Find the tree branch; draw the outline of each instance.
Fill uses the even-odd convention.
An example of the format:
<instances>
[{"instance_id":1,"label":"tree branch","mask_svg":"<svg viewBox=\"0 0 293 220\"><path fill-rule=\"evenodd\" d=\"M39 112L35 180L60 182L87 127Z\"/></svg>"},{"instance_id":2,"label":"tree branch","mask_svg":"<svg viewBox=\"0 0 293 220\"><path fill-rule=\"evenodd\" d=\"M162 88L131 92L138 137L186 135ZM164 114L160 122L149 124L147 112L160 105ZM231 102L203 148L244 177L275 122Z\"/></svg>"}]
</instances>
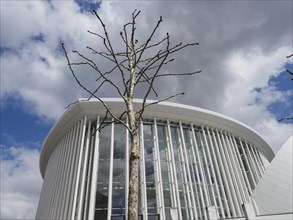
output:
<instances>
[{"instance_id":1,"label":"tree branch","mask_svg":"<svg viewBox=\"0 0 293 220\"><path fill-rule=\"evenodd\" d=\"M106 103L100 98L94 94L87 88L82 84L76 75L73 69L69 60L68 55L63 43L61 45L65 54L66 59L70 70L74 78L80 87L88 93L93 97L99 100L103 105L109 112L112 117L113 118L118 122L122 124L128 129L130 128L125 124L125 122L116 117L110 110ZM112 84L116 89L117 87L116 85L112 83ZM109 82L111 81L105 78L106 81ZM122 95L121 97L126 101L124 97Z\"/></svg>"},{"instance_id":2,"label":"tree branch","mask_svg":"<svg viewBox=\"0 0 293 220\"><path fill-rule=\"evenodd\" d=\"M293 120L293 117L284 117L286 118L279 119L278 122L280 122L284 120Z\"/></svg>"},{"instance_id":3,"label":"tree branch","mask_svg":"<svg viewBox=\"0 0 293 220\"><path fill-rule=\"evenodd\" d=\"M167 58L169 54L168 52L167 52L162 61L160 66L157 69L151 80L149 88L144 97L143 101L142 108L144 108L146 103L146 99L147 99L149 95L151 90L153 89L153 85L155 78L155 77L159 72L159 71L161 68L163 64ZM166 51L169 51L169 44L170 46L169 36L167 32L167 44Z\"/></svg>"},{"instance_id":4,"label":"tree branch","mask_svg":"<svg viewBox=\"0 0 293 220\"><path fill-rule=\"evenodd\" d=\"M127 86L126 83L125 76L124 78L125 74L121 68L117 59L114 51L110 40L107 32L106 27L104 23L95 10L93 10L94 13L97 18L102 26L104 31L105 37L106 35L106 40L109 46L110 51L113 58L114 59L117 66L121 73L123 83L125 87Z\"/></svg>"},{"instance_id":5,"label":"tree branch","mask_svg":"<svg viewBox=\"0 0 293 220\"><path fill-rule=\"evenodd\" d=\"M142 106L142 108L135 113L139 115L139 118L142 118L142 116L146 108L151 106L152 105L158 104L165 101L169 100L175 97L180 95L184 95L186 93L183 92L179 93L178 93L165 98L160 100L149 103L146 104Z\"/></svg>"},{"instance_id":6,"label":"tree branch","mask_svg":"<svg viewBox=\"0 0 293 220\"><path fill-rule=\"evenodd\" d=\"M160 18L157 23L151 34L148 38L145 44L142 45L141 48L138 53L140 53L138 59L137 58L136 63L139 62L143 54L147 48L147 47L155 33L159 27L161 22L163 21L162 18L162 16L160 16Z\"/></svg>"}]
</instances>

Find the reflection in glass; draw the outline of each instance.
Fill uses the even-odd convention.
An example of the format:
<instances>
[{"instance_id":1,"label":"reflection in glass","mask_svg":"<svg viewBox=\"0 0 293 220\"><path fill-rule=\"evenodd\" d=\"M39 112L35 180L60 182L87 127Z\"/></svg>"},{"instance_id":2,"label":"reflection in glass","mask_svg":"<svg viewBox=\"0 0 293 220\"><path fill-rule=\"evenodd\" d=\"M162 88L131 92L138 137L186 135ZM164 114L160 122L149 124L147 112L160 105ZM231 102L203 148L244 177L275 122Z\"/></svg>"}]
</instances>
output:
<instances>
[{"instance_id":1,"label":"reflection in glass","mask_svg":"<svg viewBox=\"0 0 293 220\"><path fill-rule=\"evenodd\" d=\"M113 183L118 183L122 186L124 187L125 183L125 160L118 160L114 159L113 162Z\"/></svg>"},{"instance_id":2,"label":"reflection in glass","mask_svg":"<svg viewBox=\"0 0 293 220\"><path fill-rule=\"evenodd\" d=\"M115 124L114 135L114 159L125 159L125 142L126 130L124 126L119 124Z\"/></svg>"},{"instance_id":3,"label":"reflection in glass","mask_svg":"<svg viewBox=\"0 0 293 220\"><path fill-rule=\"evenodd\" d=\"M112 214L124 214L125 212L125 162L126 134L126 129L123 125L119 124L115 124L114 131L114 145L113 166L113 173L112 194ZM121 219L116 216L115 219Z\"/></svg>"},{"instance_id":4,"label":"reflection in glass","mask_svg":"<svg viewBox=\"0 0 293 220\"><path fill-rule=\"evenodd\" d=\"M112 195L112 209L118 209L118 208L122 210L118 213L122 213L124 212L125 202L124 196L125 194L124 188L113 188Z\"/></svg>"}]
</instances>

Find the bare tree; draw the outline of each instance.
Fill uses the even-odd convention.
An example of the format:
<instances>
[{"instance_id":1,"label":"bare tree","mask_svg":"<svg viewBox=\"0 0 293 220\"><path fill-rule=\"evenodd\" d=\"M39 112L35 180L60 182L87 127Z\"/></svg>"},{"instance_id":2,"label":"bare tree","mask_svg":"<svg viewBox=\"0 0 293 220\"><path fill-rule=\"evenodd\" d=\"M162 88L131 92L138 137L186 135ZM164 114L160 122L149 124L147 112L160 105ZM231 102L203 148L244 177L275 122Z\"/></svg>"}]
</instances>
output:
<instances>
[{"instance_id":1,"label":"bare tree","mask_svg":"<svg viewBox=\"0 0 293 220\"><path fill-rule=\"evenodd\" d=\"M202 72L196 71L185 73L176 73L162 72L162 68L176 59L169 57L182 49L198 45L198 43L185 43L171 44L169 33L155 43L153 39L162 21L162 17L160 17L157 23L147 38L142 44L138 44L138 40L136 37L136 32L137 26L136 21L140 11L135 10L132 14L131 21L125 24L120 34L124 47L123 51L118 51L114 50L112 41L111 41L105 24L96 11L93 12L103 30L103 34L87 31L101 40L103 44L104 51L100 51L96 50L91 47L86 47L92 54L104 59L112 65L108 71L101 71L97 64L92 59L76 50L72 52L79 57L81 61L77 62L71 62L63 43L62 45L68 64L70 70L78 85L89 94L89 99L93 97L97 99L102 103L106 110L106 114L98 130L102 129L108 123L105 123L107 117L112 117L115 122L120 123L129 131L131 142L131 149L129 165L129 185L127 214L129 220L134 220L138 219L138 164L140 157L140 143L138 131L138 125L140 120L143 116L144 112L148 107L184 94L183 92L171 95L167 97L150 102L147 101L151 94L159 97L154 84L157 79L165 77L190 76ZM109 86L114 89L124 102L126 110L120 115L115 115L108 106L107 104L99 95L100 89L105 86ZM92 68L97 74L97 86L93 91L83 84L76 74L73 67L82 65L86 65ZM138 86L143 86L147 88L143 96L139 109L135 109L133 101L135 97L135 92ZM122 82L120 84L114 81L114 74L117 80L117 74Z\"/></svg>"}]
</instances>

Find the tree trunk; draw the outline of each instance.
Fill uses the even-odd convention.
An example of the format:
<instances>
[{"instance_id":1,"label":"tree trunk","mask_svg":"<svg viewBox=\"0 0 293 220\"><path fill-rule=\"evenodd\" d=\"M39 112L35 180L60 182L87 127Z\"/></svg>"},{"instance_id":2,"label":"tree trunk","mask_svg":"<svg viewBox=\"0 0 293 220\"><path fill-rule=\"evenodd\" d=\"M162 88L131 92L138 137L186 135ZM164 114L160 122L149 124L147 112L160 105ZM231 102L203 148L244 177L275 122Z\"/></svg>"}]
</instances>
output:
<instances>
[{"instance_id":1,"label":"tree trunk","mask_svg":"<svg viewBox=\"0 0 293 220\"><path fill-rule=\"evenodd\" d=\"M130 105L129 119L129 123L131 130L131 149L129 165L129 182L128 203L128 220L137 220L138 218L138 174L139 152L140 149L139 142L138 128L133 108L132 101Z\"/></svg>"},{"instance_id":2,"label":"tree trunk","mask_svg":"<svg viewBox=\"0 0 293 220\"><path fill-rule=\"evenodd\" d=\"M130 55L128 58L129 62L130 74L130 83L128 93L127 105L129 122L129 127L131 131L130 133L131 141L131 149L129 165L129 178L128 211L128 220L138 220L138 173L139 153L140 145L139 147L138 125L136 120L134 108L133 104L134 90L136 84L135 61L135 47L133 35L132 36L130 45ZM134 35L134 28L132 32Z\"/></svg>"},{"instance_id":3,"label":"tree trunk","mask_svg":"<svg viewBox=\"0 0 293 220\"><path fill-rule=\"evenodd\" d=\"M138 173L139 153L139 140L137 131L132 134L131 136L131 151L130 160L129 183L129 187L128 208L128 220L137 220L138 218Z\"/></svg>"}]
</instances>

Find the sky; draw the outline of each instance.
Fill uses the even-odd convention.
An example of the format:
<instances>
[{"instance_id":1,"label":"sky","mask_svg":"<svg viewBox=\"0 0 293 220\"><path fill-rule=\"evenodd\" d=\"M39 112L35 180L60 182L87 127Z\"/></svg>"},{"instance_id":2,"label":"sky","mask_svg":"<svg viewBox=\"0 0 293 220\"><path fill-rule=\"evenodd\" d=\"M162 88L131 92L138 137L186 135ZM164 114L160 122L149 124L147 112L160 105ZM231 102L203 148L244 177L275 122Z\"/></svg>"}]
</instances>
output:
<instances>
[{"instance_id":1,"label":"sky","mask_svg":"<svg viewBox=\"0 0 293 220\"><path fill-rule=\"evenodd\" d=\"M76 84L69 71L60 45L63 41L68 51L77 49L87 54L86 46L101 48L101 42L93 36L88 34L87 30L102 32L97 20L90 11L95 8L106 24L115 49L121 49L121 39L119 35L123 25L129 21L131 13L137 8L142 11L138 19L137 37L141 43L162 15L163 22L155 38L159 39L168 31L172 44L196 42L200 45L175 54L176 62L163 71L183 72L199 70L203 72L190 78L169 78L158 83L157 88L161 98L183 90L186 94L171 101L204 108L230 116L250 126L264 138L276 153L292 133L292 121L284 120L280 122L278 120L285 117L292 117L293 106L292 99L292 79L285 69L292 70L293 58L285 58L293 53L293 2L288 0L272 1L268 0L250 1L117 1L27 1L1 0L1 46L0 50L1 72L1 156L0 160L1 164L1 219L34 219L42 183L39 168L39 156L42 144L48 132L64 111L66 106L79 98L88 97ZM80 67L78 75L90 88L96 85L93 76L89 75L86 68ZM101 91L100 97L116 97L111 91L105 88ZM104 70L108 67L106 63L98 61L98 65Z\"/></svg>"}]
</instances>

